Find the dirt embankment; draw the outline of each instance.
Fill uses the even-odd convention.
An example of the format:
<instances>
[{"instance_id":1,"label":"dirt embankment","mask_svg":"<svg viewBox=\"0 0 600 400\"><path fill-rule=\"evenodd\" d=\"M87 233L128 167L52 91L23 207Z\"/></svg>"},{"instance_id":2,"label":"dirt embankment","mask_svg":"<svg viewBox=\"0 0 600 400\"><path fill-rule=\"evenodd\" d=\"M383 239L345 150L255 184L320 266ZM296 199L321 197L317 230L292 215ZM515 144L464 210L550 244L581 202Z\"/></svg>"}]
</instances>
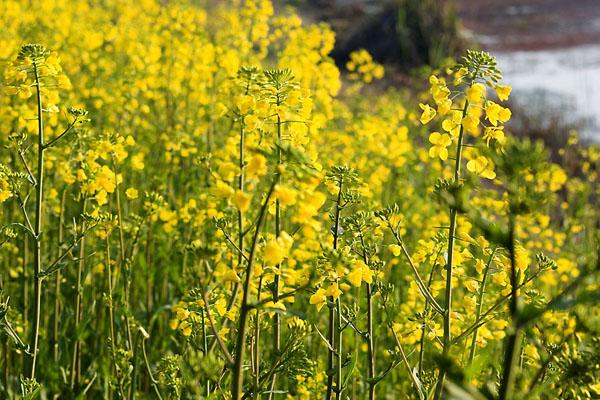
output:
<instances>
[{"instance_id":1,"label":"dirt embankment","mask_svg":"<svg viewBox=\"0 0 600 400\"><path fill-rule=\"evenodd\" d=\"M600 44L600 0L456 0L458 11L464 25L484 47L498 51L536 50L562 48L586 44Z\"/></svg>"}]
</instances>

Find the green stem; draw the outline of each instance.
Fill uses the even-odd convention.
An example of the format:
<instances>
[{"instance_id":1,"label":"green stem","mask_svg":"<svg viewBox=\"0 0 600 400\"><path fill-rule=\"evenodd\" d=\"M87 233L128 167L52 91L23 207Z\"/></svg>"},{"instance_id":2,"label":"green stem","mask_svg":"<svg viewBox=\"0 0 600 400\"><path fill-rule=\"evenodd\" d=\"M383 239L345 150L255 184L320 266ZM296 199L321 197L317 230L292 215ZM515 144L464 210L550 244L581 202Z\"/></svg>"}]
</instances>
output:
<instances>
[{"instance_id":1,"label":"green stem","mask_svg":"<svg viewBox=\"0 0 600 400\"><path fill-rule=\"evenodd\" d=\"M513 396L514 382L518 368L519 356L522 343L522 332L519 323L520 306L518 294L518 274L516 265L515 242L515 217L511 212L509 215L509 250L511 266L511 274L510 278L511 288L510 309L512 325L507 336L506 343L503 366L503 374L499 391L499 400L511 400Z\"/></svg>"},{"instance_id":2,"label":"green stem","mask_svg":"<svg viewBox=\"0 0 600 400\"><path fill-rule=\"evenodd\" d=\"M273 355L272 357L274 361L278 356L281 346L281 337L280 317L279 313L275 313L273 325L274 332ZM282 122L278 113L277 118L277 170L276 174L277 183L279 183L281 179L279 168L282 163L282 152L281 148L282 134ZM281 208L279 199L276 199L275 212L275 236L279 237L281 230ZM279 300L279 295L280 277L277 272L274 277L273 288L273 300L276 304ZM273 374L269 394L269 400L273 398L274 389L275 389L276 374ZM278 93L276 103L278 108L280 105L280 99ZM278 264L275 268L279 271L282 265Z\"/></svg>"},{"instance_id":3,"label":"green stem","mask_svg":"<svg viewBox=\"0 0 600 400\"><path fill-rule=\"evenodd\" d=\"M161 400L163 399L161 395L160 391L158 387L158 382L153 376L151 368L148 359L145 346L145 342L146 338L142 338L142 350L145 366L153 388L158 399Z\"/></svg>"},{"instance_id":4,"label":"green stem","mask_svg":"<svg viewBox=\"0 0 600 400\"><path fill-rule=\"evenodd\" d=\"M85 236L81 240L78 266L77 273L76 288L75 292L76 296L75 305L75 334L76 334L73 352L71 370L71 388L79 385L80 379L80 375L78 366L80 363L80 353L79 326L81 320L82 286L82 275L85 265ZM86 207L86 200L84 196L82 203L82 213L85 213ZM85 223L82 224L82 232L85 231Z\"/></svg>"},{"instance_id":5,"label":"green stem","mask_svg":"<svg viewBox=\"0 0 600 400\"><path fill-rule=\"evenodd\" d=\"M365 282L366 288L367 312L367 335L368 357L368 371L369 393L369 400L375 400L375 386L377 382L375 382L375 374L376 370L375 361L374 335L373 326L372 288L370 284ZM363 259L365 265L368 265L368 260L364 238L362 232L359 232L359 236L362 249Z\"/></svg>"},{"instance_id":6,"label":"green stem","mask_svg":"<svg viewBox=\"0 0 600 400\"><path fill-rule=\"evenodd\" d=\"M38 152L37 163L36 191L35 240L34 267L34 308L31 337L31 348L32 354L28 376L32 379L35 379L35 373L38 351L38 347L40 324L41 307L42 285L41 271L42 255L42 243L41 239L42 227L43 202L44 150L43 112L40 85L37 66L37 62L33 62L33 69L35 81L37 99L38 123L38 144L37 148Z\"/></svg>"},{"instance_id":7,"label":"green stem","mask_svg":"<svg viewBox=\"0 0 600 400\"><path fill-rule=\"evenodd\" d=\"M450 206L450 220L448 246L448 256L446 270L445 299L444 322L443 349L443 355L448 356L452 340L451 335L452 305L452 286L455 236L457 221L457 211L456 207ZM462 151L464 136L464 128L462 123L461 123L456 150L455 164L454 169L454 184L458 183L460 179L460 173L462 157ZM435 393L434 400L438 400L441 398L446 372L444 369L440 369ZM465 98L465 104L462 113L461 121L466 115L470 103Z\"/></svg>"},{"instance_id":8,"label":"green stem","mask_svg":"<svg viewBox=\"0 0 600 400\"><path fill-rule=\"evenodd\" d=\"M54 311L53 343L54 347L53 352L53 360L56 364L59 360L59 340L60 310L61 288L62 275L60 270L57 270L55 278L55 288ZM60 247L64 239L63 227L64 223L64 213L67 191L65 188L62 192L59 217L58 235L58 239L59 257L60 255Z\"/></svg>"},{"instance_id":9,"label":"green stem","mask_svg":"<svg viewBox=\"0 0 600 400\"><path fill-rule=\"evenodd\" d=\"M335 336L336 329L335 312L335 308L333 305L334 300L331 296L329 299L329 326L328 339L330 346L328 353L328 366L327 372L328 376L326 396L326 400L330 400L333 392L334 368L336 349L337 350ZM337 249L338 245L341 205L341 200L343 185L343 178L340 177L338 192L335 204L335 214L333 236L333 250Z\"/></svg>"},{"instance_id":10,"label":"green stem","mask_svg":"<svg viewBox=\"0 0 600 400\"><path fill-rule=\"evenodd\" d=\"M277 179L274 179L272 183L259 213L249 253L245 279L242 294L242 303L240 309L240 313L235 352L235 359L232 374L233 374L231 391L233 400L240 400L243 389L243 373L244 345L246 341L247 331L247 324L248 314L251 309L248 302L256 248L258 243L258 238L260 231L266 212L267 208L275 187Z\"/></svg>"},{"instance_id":11,"label":"green stem","mask_svg":"<svg viewBox=\"0 0 600 400\"><path fill-rule=\"evenodd\" d=\"M478 295L478 301L477 305L475 321L479 320L482 312L483 304L483 300L485 292L485 288L489 272L496 250L497 249L493 249L491 254L486 265L483 276L480 288ZM469 356L468 365L471 365L474 359L476 349L476 345L478 333L477 327L473 332L473 336Z\"/></svg>"}]
</instances>

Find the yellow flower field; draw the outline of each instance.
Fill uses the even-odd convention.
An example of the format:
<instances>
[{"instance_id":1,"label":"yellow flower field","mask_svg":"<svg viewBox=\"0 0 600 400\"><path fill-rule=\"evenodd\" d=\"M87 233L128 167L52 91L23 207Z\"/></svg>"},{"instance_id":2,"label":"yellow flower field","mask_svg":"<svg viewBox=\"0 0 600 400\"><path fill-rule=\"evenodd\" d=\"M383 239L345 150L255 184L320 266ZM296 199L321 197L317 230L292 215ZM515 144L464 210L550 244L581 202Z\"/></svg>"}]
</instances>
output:
<instances>
[{"instance_id":1,"label":"yellow flower field","mask_svg":"<svg viewBox=\"0 0 600 400\"><path fill-rule=\"evenodd\" d=\"M0 98L0 253L0 399L600 399L599 245L600 241L600 148L580 145L573 134L558 163L540 143L514 137L509 127L511 89L491 54L468 50L463 57L422 77L425 91L372 88L386 73L365 49L353 53L342 71L330 56L336 37L327 24L305 24L291 8L276 12L269 0L171 0L35 1L7 0L0 3L0 66L3 82Z\"/></svg>"}]
</instances>

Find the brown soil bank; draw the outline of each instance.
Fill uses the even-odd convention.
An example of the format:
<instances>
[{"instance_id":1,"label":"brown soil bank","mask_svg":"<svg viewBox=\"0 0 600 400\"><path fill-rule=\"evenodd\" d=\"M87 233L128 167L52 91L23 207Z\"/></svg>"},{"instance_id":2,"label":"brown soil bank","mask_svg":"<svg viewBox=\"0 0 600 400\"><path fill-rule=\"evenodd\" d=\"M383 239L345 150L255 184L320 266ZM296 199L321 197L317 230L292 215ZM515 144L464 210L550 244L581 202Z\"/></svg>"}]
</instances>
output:
<instances>
[{"instance_id":1,"label":"brown soil bank","mask_svg":"<svg viewBox=\"0 0 600 400\"><path fill-rule=\"evenodd\" d=\"M465 27L474 34L486 48L503 51L520 50L534 50L569 47L584 44L600 43L600 0L455 0L459 14Z\"/></svg>"}]
</instances>

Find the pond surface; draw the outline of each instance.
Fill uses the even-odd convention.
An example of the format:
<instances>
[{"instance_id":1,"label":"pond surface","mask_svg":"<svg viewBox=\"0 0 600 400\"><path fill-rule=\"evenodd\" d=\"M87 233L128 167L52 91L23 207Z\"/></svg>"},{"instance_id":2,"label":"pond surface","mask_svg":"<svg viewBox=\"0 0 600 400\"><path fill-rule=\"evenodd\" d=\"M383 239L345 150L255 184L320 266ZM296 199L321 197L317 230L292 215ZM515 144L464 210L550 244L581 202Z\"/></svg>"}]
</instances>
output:
<instances>
[{"instance_id":1,"label":"pond surface","mask_svg":"<svg viewBox=\"0 0 600 400\"><path fill-rule=\"evenodd\" d=\"M544 50L528 51L513 51L496 53L499 66L502 70L506 83L512 86L514 91L513 99L519 106L527 107L530 102L533 107L548 107L550 111L562 111L565 121L582 123L585 127L580 133L584 136L600 142L600 45L584 45L574 47Z\"/></svg>"},{"instance_id":2,"label":"pond surface","mask_svg":"<svg viewBox=\"0 0 600 400\"><path fill-rule=\"evenodd\" d=\"M500 67L504 73L506 83L513 86L515 95L511 98L518 105L529 108L547 108L548 115L555 117L561 112L560 118L567 122L586 120L585 126L579 133L600 143L600 0L455 0L467 33L485 49L497 56ZM541 110L531 110L537 113Z\"/></svg>"}]
</instances>

